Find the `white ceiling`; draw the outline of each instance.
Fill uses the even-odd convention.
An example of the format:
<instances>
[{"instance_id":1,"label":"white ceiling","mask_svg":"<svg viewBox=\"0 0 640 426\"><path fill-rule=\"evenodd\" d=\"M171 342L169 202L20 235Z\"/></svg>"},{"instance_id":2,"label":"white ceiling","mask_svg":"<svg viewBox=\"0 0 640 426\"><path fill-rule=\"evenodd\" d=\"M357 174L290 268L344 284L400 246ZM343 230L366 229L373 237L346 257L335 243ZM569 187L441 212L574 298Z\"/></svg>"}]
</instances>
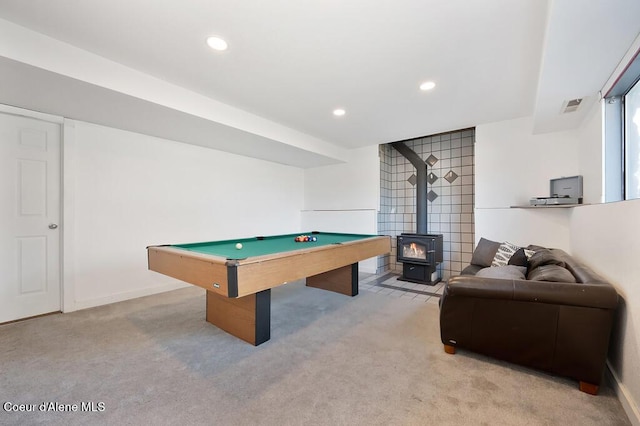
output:
<instances>
[{"instance_id":1,"label":"white ceiling","mask_svg":"<svg viewBox=\"0 0 640 426\"><path fill-rule=\"evenodd\" d=\"M640 31L640 2L636 0L485 0L318 0L314 1L284 0L163 0L1 0L0 5L0 74L6 90L0 90L0 103L22 107L307 168L344 160L349 149L475 126L479 124L533 115L536 132L566 130L577 127L596 96ZM586 96L590 100L575 113L560 115L563 101ZM220 35L230 43L227 52L215 52L206 47L206 36ZM419 83L431 79L438 84L432 92L419 92ZM348 114L338 119L330 111L342 106Z\"/></svg>"}]
</instances>

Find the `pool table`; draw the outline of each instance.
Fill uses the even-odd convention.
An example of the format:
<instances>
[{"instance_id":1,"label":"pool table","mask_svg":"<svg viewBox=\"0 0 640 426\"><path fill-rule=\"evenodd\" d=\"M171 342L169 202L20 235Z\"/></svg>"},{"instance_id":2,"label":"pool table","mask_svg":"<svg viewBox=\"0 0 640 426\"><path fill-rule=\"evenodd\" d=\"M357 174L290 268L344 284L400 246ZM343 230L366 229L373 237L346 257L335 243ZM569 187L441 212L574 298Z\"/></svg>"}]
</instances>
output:
<instances>
[{"instance_id":1,"label":"pool table","mask_svg":"<svg viewBox=\"0 0 640 426\"><path fill-rule=\"evenodd\" d=\"M390 236L316 232L306 233L318 241L300 242L293 241L298 234L281 235L196 243L153 246L147 247L149 269L206 289L206 320L227 332L256 346L270 339L270 289L305 277L307 286L328 290L351 296L358 295L358 262L372 257L389 253L391 249ZM239 249L235 247L239 243L243 246Z\"/></svg>"}]
</instances>

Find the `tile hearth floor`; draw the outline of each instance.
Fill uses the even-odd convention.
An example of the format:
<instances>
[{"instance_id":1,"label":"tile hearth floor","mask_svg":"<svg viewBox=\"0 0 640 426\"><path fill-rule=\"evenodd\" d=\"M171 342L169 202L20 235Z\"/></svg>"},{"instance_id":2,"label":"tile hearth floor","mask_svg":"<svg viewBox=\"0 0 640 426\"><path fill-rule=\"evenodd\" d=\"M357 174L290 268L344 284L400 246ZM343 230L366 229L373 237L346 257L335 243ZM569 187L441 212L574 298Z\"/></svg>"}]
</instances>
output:
<instances>
[{"instance_id":1,"label":"tile hearth floor","mask_svg":"<svg viewBox=\"0 0 640 426\"><path fill-rule=\"evenodd\" d=\"M379 275L375 274L360 274L359 285L359 290L373 292L391 297L400 297L410 299L417 302L422 302L438 304L441 296L444 290L445 281L441 281L434 285L421 284L408 282L400 280L401 275L391 272L387 272Z\"/></svg>"}]
</instances>

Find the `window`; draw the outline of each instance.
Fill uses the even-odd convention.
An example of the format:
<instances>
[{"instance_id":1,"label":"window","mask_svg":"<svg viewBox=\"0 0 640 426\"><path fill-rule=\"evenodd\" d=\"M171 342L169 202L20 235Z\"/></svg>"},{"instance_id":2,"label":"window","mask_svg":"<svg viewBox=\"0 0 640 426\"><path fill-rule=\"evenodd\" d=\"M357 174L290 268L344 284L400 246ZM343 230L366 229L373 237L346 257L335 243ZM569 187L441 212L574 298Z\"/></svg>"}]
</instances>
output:
<instances>
[{"instance_id":1,"label":"window","mask_svg":"<svg viewBox=\"0 0 640 426\"><path fill-rule=\"evenodd\" d=\"M640 198L640 82L636 82L634 86L628 91L623 100L624 108L624 135L625 157L625 199L631 199Z\"/></svg>"},{"instance_id":2,"label":"window","mask_svg":"<svg viewBox=\"0 0 640 426\"><path fill-rule=\"evenodd\" d=\"M640 51L638 51L618 80L606 95L604 107L605 125L604 170L605 202L633 199L640 199Z\"/></svg>"}]
</instances>

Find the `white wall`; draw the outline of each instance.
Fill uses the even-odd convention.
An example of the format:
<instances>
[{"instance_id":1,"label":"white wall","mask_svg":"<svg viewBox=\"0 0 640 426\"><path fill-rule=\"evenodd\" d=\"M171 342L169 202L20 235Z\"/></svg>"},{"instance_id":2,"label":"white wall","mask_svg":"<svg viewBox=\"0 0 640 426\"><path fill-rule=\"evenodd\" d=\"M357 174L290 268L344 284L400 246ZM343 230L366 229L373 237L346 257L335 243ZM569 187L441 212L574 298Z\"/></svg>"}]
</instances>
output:
<instances>
[{"instance_id":1,"label":"white wall","mask_svg":"<svg viewBox=\"0 0 640 426\"><path fill-rule=\"evenodd\" d=\"M367 209L365 210L333 210L311 211L307 210L302 212L301 222L303 231L308 232L319 230L330 232L361 234L376 234L375 229L377 229L377 211Z\"/></svg>"},{"instance_id":2,"label":"white wall","mask_svg":"<svg viewBox=\"0 0 640 426\"><path fill-rule=\"evenodd\" d=\"M640 287L638 283L640 276L640 263L638 259L640 252L640 199L621 202L589 205L573 209L570 222L571 252L611 282L616 288L620 296L620 301L612 334L608 359L609 365L616 381L618 396L633 423L640 424L640 347ZM593 179L602 178L602 169L593 164L595 158L601 161L602 157L598 155L603 143L602 120L603 112L602 108L595 108L579 130L581 137L581 169L593 169ZM592 194L593 199L602 195L601 186L599 191Z\"/></svg>"},{"instance_id":3,"label":"white wall","mask_svg":"<svg viewBox=\"0 0 640 426\"><path fill-rule=\"evenodd\" d=\"M575 132L563 132L532 135L533 121L531 117L517 119L476 126L476 208L503 208L515 205L528 205L532 196L549 196L549 180L563 176L571 176L579 174L578 139Z\"/></svg>"},{"instance_id":4,"label":"white wall","mask_svg":"<svg viewBox=\"0 0 640 426\"><path fill-rule=\"evenodd\" d=\"M301 216L302 229L309 231L313 230L335 232L377 234L377 213L379 209L380 173L380 162L378 154L378 145L351 150L349 154L349 159L347 163L307 169L304 172L304 210ZM377 268L376 258L360 262L360 270L364 272L375 273Z\"/></svg>"},{"instance_id":5,"label":"white wall","mask_svg":"<svg viewBox=\"0 0 640 426\"><path fill-rule=\"evenodd\" d=\"M570 247L569 224L570 211L547 209L526 210L509 207L527 205L532 196L549 196L549 179L576 175L580 172L578 151L579 143L576 132L562 132L536 135L532 134L533 122L531 117L510 120L476 126L475 164L475 237L477 242L481 237L522 245L535 244L566 249Z\"/></svg>"},{"instance_id":6,"label":"white wall","mask_svg":"<svg viewBox=\"0 0 640 426\"><path fill-rule=\"evenodd\" d=\"M579 164L579 174L583 176L584 192L583 202L586 204L596 204L604 202L604 187L603 183L604 159L603 141L604 136L603 131L603 105L600 103L596 103L587 116L582 126L577 130L577 134L579 146L578 154Z\"/></svg>"},{"instance_id":7,"label":"white wall","mask_svg":"<svg viewBox=\"0 0 640 426\"><path fill-rule=\"evenodd\" d=\"M146 245L180 243L295 232L300 231L300 211L303 206L303 170L296 168L86 123L68 121L65 127L64 169L65 213L65 276L71 284L65 296L65 310L79 309L167 290L180 285L178 281L147 270Z\"/></svg>"},{"instance_id":8,"label":"white wall","mask_svg":"<svg viewBox=\"0 0 640 426\"><path fill-rule=\"evenodd\" d=\"M619 397L626 409L631 418L635 417L636 425L640 420L640 374L640 298L640 263L638 259L640 252L640 200L585 206L574 210L571 219L571 232L572 254L583 261L610 281L617 289L620 296L620 300L609 351L609 365L619 385Z\"/></svg>"},{"instance_id":9,"label":"white wall","mask_svg":"<svg viewBox=\"0 0 640 426\"><path fill-rule=\"evenodd\" d=\"M536 209L512 209L506 208L488 209L475 209L475 233L476 245L481 237L500 242L507 241L519 246L526 246L531 244L564 249L568 251L570 246L569 221L571 213L569 209L547 209L543 211Z\"/></svg>"},{"instance_id":10,"label":"white wall","mask_svg":"<svg viewBox=\"0 0 640 426\"><path fill-rule=\"evenodd\" d=\"M379 209L380 173L380 163L377 145L375 145L348 151L349 162L321 167L306 169L304 181L304 210L336 210Z\"/></svg>"}]
</instances>

